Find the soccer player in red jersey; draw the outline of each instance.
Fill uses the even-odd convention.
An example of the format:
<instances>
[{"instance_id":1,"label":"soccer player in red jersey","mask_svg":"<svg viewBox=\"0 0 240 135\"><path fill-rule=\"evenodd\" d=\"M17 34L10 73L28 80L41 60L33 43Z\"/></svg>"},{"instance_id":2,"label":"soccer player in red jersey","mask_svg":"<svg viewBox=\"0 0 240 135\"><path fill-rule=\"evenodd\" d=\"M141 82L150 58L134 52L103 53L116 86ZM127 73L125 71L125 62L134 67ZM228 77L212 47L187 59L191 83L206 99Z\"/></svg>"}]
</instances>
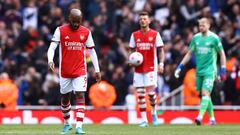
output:
<instances>
[{"instance_id":1,"label":"soccer player in red jersey","mask_svg":"<svg viewBox=\"0 0 240 135\"><path fill-rule=\"evenodd\" d=\"M130 54L134 51L139 52L143 55L143 63L139 66L137 66L130 64L130 66L134 66L135 68L133 83L134 87L138 88L137 89L138 97L138 102L142 119L143 119L143 122L138 126L142 127L146 127L148 126L148 122L146 114L146 109L145 94L147 93L149 97L150 103L152 107L152 117L153 125L156 126L158 125L157 113L156 108L156 95L157 97L155 90L157 82L157 74L159 73L163 73L164 69L164 51L163 47L164 45L160 35L158 32L150 28L149 29L150 19L148 12L140 12L139 17L140 30L133 32L131 36L129 45L131 49ZM160 62L158 65L157 52L158 50L159 52L159 58Z\"/></svg>"},{"instance_id":2,"label":"soccer player in red jersey","mask_svg":"<svg viewBox=\"0 0 240 135\"><path fill-rule=\"evenodd\" d=\"M59 68L60 82L61 102L61 106L62 112L64 119L64 127L61 134L66 134L72 127L69 121L70 115L71 104L70 102L71 92L74 91L76 100L76 115L77 119L76 128L76 134L83 134L85 133L82 128L83 121L85 112L85 99L84 94L86 90L87 85L87 81L85 53L86 49L89 49L90 53L90 57L93 63L95 69L96 75L96 81L99 82L101 81L101 76L99 67L98 60L94 47L95 46L93 40L90 30L81 25L82 19L82 12L77 9L71 9L69 16L69 23L56 28L53 38L48 50L48 62L50 69L54 71L54 64L53 59L55 50L59 44L59 61L60 59Z\"/></svg>"}]
</instances>

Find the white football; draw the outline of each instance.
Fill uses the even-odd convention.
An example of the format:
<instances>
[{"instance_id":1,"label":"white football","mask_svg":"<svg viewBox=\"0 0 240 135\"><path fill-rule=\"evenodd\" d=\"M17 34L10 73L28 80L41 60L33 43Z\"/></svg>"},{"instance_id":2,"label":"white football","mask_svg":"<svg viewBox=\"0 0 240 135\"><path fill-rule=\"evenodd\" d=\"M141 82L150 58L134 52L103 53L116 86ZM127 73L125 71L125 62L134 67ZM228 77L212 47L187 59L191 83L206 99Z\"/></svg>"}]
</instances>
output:
<instances>
[{"instance_id":1,"label":"white football","mask_svg":"<svg viewBox=\"0 0 240 135\"><path fill-rule=\"evenodd\" d=\"M129 63L134 64L132 65L138 66L142 64L143 62L143 55L141 53L137 52L134 52L130 54L129 59Z\"/></svg>"}]
</instances>

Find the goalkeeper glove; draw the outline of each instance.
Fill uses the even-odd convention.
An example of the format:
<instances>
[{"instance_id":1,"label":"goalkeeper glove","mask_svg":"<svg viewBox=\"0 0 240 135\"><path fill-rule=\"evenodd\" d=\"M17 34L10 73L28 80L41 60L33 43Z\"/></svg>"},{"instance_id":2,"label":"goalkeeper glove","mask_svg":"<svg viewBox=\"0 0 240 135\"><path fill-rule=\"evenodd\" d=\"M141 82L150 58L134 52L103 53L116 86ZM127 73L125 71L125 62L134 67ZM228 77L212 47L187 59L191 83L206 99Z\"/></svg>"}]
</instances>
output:
<instances>
[{"instance_id":1,"label":"goalkeeper glove","mask_svg":"<svg viewBox=\"0 0 240 135\"><path fill-rule=\"evenodd\" d=\"M220 71L220 75L221 81L225 81L226 79L226 67L225 66L221 66Z\"/></svg>"},{"instance_id":2,"label":"goalkeeper glove","mask_svg":"<svg viewBox=\"0 0 240 135\"><path fill-rule=\"evenodd\" d=\"M176 78L179 78L179 75L181 70L183 66L183 64L179 64L177 68L178 69L176 69L174 74Z\"/></svg>"}]
</instances>

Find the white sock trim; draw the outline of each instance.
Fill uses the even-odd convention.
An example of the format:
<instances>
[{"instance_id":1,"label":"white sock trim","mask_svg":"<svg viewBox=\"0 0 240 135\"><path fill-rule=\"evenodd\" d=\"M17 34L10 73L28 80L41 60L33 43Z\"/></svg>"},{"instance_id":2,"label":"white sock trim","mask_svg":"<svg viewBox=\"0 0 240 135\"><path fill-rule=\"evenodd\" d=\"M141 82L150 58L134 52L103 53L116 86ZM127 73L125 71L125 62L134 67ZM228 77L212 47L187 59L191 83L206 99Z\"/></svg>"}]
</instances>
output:
<instances>
[{"instance_id":1,"label":"white sock trim","mask_svg":"<svg viewBox=\"0 0 240 135\"><path fill-rule=\"evenodd\" d=\"M77 122L76 124L76 128L79 128L77 127L82 128L83 122Z\"/></svg>"},{"instance_id":2,"label":"white sock trim","mask_svg":"<svg viewBox=\"0 0 240 135\"><path fill-rule=\"evenodd\" d=\"M203 116L199 115L197 117L198 120L202 120Z\"/></svg>"},{"instance_id":3,"label":"white sock trim","mask_svg":"<svg viewBox=\"0 0 240 135\"><path fill-rule=\"evenodd\" d=\"M146 112L144 111L145 112L140 112L141 114L142 120L148 123L147 116Z\"/></svg>"}]
</instances>

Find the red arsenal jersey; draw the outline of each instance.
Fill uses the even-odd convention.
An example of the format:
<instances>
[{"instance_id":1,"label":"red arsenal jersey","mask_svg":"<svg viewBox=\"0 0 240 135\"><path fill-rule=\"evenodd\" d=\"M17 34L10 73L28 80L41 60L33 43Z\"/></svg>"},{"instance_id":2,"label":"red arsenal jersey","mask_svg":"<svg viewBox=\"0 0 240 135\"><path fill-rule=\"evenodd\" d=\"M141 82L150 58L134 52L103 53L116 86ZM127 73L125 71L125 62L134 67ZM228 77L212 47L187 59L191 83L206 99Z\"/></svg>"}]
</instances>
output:
<instances>
[{"instance_id":1,"label":"red arsenal jersey","mask_svg":"<svg viewBox=\"0 0 240 135\"><path fill-rule=\"evenodd\" d=\"M80 26L78 30L73 31L70 27L69 25L64 25L58 28L57 28L53 36L53 41L60 41L59 52L60 65L59 63L60 69L60 73L61 77L68 78L73 78L81 76L86 74L86 69L85 52L86 48L93 48L94 44L90 30L82 26Z\"/></svg>"},{"instance_id":2,"label":"red arsenal jersey","mask_svg":"<svg viewBox=\"0 0 240 135\"><path fill-rule=\"evenodd\" d=\"M159 33L157 31L150 29L145 33L143 33L143 32L139 30L135 32L132 33L129 46L136 49L136 52L140 52L143 56L143 63L139 66L135 68L135 72L140 73L144 73L154 71L158 70L157 69L158 62L157 61L157 47L163 47L163 43Z\"/></svg>"}]
</instances>

